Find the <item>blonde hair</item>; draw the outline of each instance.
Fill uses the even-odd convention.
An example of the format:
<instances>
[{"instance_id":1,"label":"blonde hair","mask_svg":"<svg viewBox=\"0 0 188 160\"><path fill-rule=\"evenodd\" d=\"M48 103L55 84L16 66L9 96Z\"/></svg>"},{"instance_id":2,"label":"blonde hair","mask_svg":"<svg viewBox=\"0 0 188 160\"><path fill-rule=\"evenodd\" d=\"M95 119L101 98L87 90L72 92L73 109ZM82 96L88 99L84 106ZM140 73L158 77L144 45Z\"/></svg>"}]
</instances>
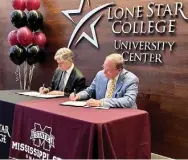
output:
<instances>
[{"instance_id":1,"label":"blonde hair","mask_svg":"<svg viewBox=\"0 0 188 160\"><path fill-rule=\"evenodd\" d=\"M115 66L116 64L116 69L123 69L124 67L124 60L123 56L117 53L113 53L109 55L106 57L106 60L110 60L110 61L114 62Z\"/></svg>"},{"instance_id":2,"label":"blonde hair","mask_svg":"<svg viewBox=\"0 0 188 160\"><path fill-rule=\"evenodd\" d=\"M70 49L66 48L61 48L59 49L58 49L54 57L55 60L59 59L60 61L73 62L74 54L73 53Z\"/></svg>"}]
</instances>

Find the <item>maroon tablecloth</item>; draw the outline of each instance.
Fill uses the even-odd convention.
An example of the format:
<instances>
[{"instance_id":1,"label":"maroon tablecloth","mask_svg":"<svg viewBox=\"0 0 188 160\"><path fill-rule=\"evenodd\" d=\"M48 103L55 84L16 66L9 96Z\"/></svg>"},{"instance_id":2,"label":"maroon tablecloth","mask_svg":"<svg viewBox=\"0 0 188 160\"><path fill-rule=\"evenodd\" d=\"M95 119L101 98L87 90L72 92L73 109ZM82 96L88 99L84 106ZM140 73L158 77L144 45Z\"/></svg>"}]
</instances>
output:
<instances>
[{"instance_id":1,"label":"maroon tablecloth","mask_svg":"<svg viewBox=\"0 0 188 160\"><path fill-rule=\"evenodd\" d=\"M135 109L126 109L124 108L104 110L91 108L74 107L66 106L61 106L58 104L68 99L49 99L47 100L38 100L26 102L16 105L14 119L10 157L17 158L37 158L41 159L43 158L54 159L58 158L67 159L73 159L77 158L82 159L103 158L118 159L123 159L127 158L134 159L138 158L142 159L146 158L150 158L150 130L148 113L144 111Z\"/></svg>"}]
</instances>

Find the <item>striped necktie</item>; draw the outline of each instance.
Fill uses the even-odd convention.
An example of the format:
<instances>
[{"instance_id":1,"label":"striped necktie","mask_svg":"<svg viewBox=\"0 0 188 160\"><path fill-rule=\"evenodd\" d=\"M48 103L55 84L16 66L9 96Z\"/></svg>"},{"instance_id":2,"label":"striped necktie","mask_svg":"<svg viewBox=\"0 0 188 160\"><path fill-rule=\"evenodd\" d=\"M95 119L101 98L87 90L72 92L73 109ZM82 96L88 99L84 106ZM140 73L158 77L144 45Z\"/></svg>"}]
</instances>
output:
<instances>
[{"instance_id":1,"label":"striped necktie","mask_svg":"<svg viewBox=\"0 0 188 160\"><path fill-rule=\"evenodd\" d=\"M107 98L112 98L113 93L115 88L115 79L112 79L110 83L108 91Z\"/></svg>"},{"instance_id":2,"label":"striped necktie","mask_svg":"<svg viewBox=\"0 0 188 160\"><path fill-rule=\"evenodd\" d=\"M65 82L66 72L65 70L62 74L60 83L59 84L59 89L60 91L64 91L65 86Z\"/></svg>"}]
</instances>

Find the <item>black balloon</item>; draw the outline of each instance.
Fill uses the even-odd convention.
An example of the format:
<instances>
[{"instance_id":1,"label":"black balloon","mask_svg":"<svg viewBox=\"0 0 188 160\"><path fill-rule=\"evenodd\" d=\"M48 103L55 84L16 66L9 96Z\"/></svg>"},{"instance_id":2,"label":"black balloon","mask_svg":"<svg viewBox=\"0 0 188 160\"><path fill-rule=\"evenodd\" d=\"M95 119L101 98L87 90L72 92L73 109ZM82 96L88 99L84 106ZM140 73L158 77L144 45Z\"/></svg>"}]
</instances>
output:
<instances>
[{"instance_id":1,"label":"black balloon","mask_svg":"<svg viewBox=\"0 0 188 160\"><path fill-rule=\"evenodd\" d=\"M28 26L31 30L36 31L42 28L43 24L43 18L42 14L38 11L34 10L32 10L28 12L27 15L28 22Z\"/></svg>"},{"instance_id":2,"label":"black balloon","mask_svg":"<svg viewBox=\"0 0 188 160\"><path fill-rule=\"evenodd\" d=\"M11 13L10 19L13 25L17 28L19 28L27 25L27 18L26 13L20 10L15 10L12 12Z\"/></svg>"},{"instance_id":3,"label":"black balloon","mask_svg":"<svg viewBox=\"0 0 188 160\"><path fill-rule=\"evenodd\" d=\"M12 62L17 65L21 65L26 59L26 53L25 48L19 45L15 45L10 48L10 53L9 51L10 55L9 56Z\"/></svg>"},{"instance_id":4,"label":"black balloon","mask_svg":"<svg viewBox=\"0 0 188 160\"><path fill-rule=\"evenodd\" d=\"M31 45L27 48L26 59L28 64L31 65L32 65L38 62L38 60L41 50L39 46L37 45Z\"/></svg>"},{"instance_id":5,"label":"black balloon","mask_svg":"<svg viewBox=\"0 0 188 160\"><path fill-rule=\"evenodd\" d=\"M46 57L46 55L44 49L40 48L40 51L38 55L38 61L39 63L43 63L45 61Z\"/></svg>"}]
</instances>

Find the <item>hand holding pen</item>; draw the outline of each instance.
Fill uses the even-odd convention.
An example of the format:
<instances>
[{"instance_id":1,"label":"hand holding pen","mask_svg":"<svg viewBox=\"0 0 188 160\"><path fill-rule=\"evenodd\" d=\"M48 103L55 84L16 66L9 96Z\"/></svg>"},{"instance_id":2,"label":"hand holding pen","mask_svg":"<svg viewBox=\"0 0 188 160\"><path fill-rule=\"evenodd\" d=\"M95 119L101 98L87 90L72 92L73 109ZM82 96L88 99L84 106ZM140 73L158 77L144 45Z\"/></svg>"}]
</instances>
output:
<instances>
[{"instance_id":1,"label":"hand holding pen","mask_svg":"<svg viewBox=\"0 0 188 160\"><path fill-rule=\"evenodd\" d=\"M76 89L74 89L74 97L76 97Z\"/></svg>"},{"instance_id":2,"label":"hand holding pen","mask_svg":"<svg viewBox=\"0 0 188 160\"><path fill-rule=\"evenodd\" d=\"M74 92L70 94L69 99L73 101L79 100L79 97L76 93L76 89L74 89Z\"/></svg>"},{"instance_id":3,"label":"hand holding pen","mask_svg":"<svg viewBox=\"0 0 188 160\"><path fill-rule=\"evenodd\" d=\"M42 94L45 94L49 92L49 89L47 88L45 88L45 84L43 84L43 86L39 88L39 92Z\"/></svg>"},{"instance_id":4,"label":"hand holding pen","mask_svg":"<svg viewBox=\"0 0 188 160\"><path fill-rule=\"evenodd\" d=\"M45 83L44 85L43 83L43 88L42 89L44 90Z\"/></svg>"}]
</instances>

